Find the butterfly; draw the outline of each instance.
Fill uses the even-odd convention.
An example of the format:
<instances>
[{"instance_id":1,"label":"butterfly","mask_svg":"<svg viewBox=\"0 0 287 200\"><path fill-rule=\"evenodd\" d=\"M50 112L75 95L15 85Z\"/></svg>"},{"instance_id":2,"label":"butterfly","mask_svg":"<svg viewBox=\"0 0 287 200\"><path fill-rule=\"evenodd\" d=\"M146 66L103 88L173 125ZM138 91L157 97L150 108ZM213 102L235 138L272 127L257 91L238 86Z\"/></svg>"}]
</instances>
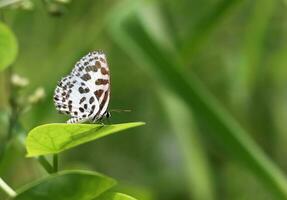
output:
<instances>
[{"instance_id":1,"label":"butterfly","mask_svg":"<svg viewBox=\"0 0 287 200\"><path fill-rule=\"evenodd\" d=\"M94 51L89 53L83 57L76 63L74 68L70 74L63 78L59 81L55 90L54 97L54 103L56 108L59 112L72 116L66 123L77 123L90 122L94 123L99 121L105 117L108 118L112 115L109 113L108 108L110 97L110 74L106 56L103 51L99 50L100 51Z\"/></svg>"}]
</instances>

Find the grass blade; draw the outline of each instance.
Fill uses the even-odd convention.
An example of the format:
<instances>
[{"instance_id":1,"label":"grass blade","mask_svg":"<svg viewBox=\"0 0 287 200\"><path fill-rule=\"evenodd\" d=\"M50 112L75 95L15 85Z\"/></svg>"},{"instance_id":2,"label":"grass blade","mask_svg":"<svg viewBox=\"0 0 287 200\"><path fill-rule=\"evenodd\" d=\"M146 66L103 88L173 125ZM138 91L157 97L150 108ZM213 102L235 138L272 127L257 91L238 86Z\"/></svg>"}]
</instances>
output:
<instances>
[{"instance_id":1,"label":"grass blade","mask_svg":"<svg viewBox=\"0 0 287 200\"><path fill-rule=\"evenodd\" d=\"M190 60L191 57L197 52L199 48L206 40L211 33L217 26L229 13L238 3L242 2L242 0L222 0L222 1L218 3L216 7L211 10L207 15L204 15L192 29L190 32L190 34L182 46L181 51L184 60ZM196 31L191 31L194 30Z\"/></svg>"},{"instance_id":2,"label":"grass blade","mask_svg":"<svg viewBox=\"0 0 287 200\"><path fill-rule=\"evenodd\" d=\"M189 188L191 199L201 199L210 200L215 199L214 193L214 189L213 185L211 181L211 175L206 154L201 143L200 138L196 129L195 123L193 123L193 118L191 112L183 101L175 95L163 89L160 89L159 95L162 103L169 119L171 125L177 138L182 151L183 156L185 164L185 168L187 176L187 181L189 184Z\"/></svg>"}]
</instances>

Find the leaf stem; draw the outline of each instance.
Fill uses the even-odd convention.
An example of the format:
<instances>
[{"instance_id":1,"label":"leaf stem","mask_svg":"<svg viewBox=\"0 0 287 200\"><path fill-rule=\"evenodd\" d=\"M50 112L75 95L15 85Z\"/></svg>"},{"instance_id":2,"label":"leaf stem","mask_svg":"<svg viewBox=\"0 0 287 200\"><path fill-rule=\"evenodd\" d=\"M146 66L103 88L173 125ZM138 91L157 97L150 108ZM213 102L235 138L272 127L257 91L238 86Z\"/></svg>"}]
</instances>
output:
<instances>
[{"instance_id":1,"label":"leaf stem","mask_svg":"<svg viewBox=\"0 0 287 200\"><path fill-rule=\"evenodd\" d=\"M0 188L10 197L14 197L18 194L1 178L0 178Z\"/></svg>"},{"instance_id":2,"label":"leaf stem","mask_svg":"<svg viewBox=\"0 0 287 200\"><path fill-rule=\"evenodd\" d=\"M39 156L38 159L37 159L44 169L50 174L54 172L54 169L48 161L44 156Z\"/></svg>"},{"instance_id":3,"label":"leaf stem","mask_svg":"<svg viewBox=\"0 0 287 200\"><path fill-rule=\"evenodd\" d=\"M58 154L54 154L53 157L53 172L56 173L58 172Z\"/></svg>"}]
</instances>

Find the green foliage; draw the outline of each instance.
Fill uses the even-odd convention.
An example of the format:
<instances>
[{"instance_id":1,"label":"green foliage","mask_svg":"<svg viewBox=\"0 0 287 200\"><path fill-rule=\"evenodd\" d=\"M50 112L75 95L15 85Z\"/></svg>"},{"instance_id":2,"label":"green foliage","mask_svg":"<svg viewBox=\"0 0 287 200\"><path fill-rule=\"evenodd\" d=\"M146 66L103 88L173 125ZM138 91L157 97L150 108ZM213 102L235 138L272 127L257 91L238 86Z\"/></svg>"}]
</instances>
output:
<instances>
[{"instance_id":1,"label":"green foliage","mask_svg":"<svg viewBox=\"0 0 287 200\"><path fill-rule=\"evenodd\" d=\"M181 50L182 56L185 61L187 61L204 45L202 45L207 39L215 28L217 28L220 24L231 11L233 11L236 6L242 2L244 1L241 0L222 0L215 6L210 8L209 12L205 13L198 21L194 27L191 27L188 31L187 37L181 48Z\"/></svg>"},{"instance_id":2,"label":"green foliage","mask_svg":"<svg viewBox=\"0 0 287 200\"><path fill-rule=\"evenodd\" d=\"M111 192L103 193L114 185L115 181L111 179L93 172L85 171L76 171L72 172L68 171L63 171L61 172L50 176L36 183L31 184L20 190L19 194L15 198L16 200L41 199L49 199L70 200L77 199L90 200L96 197L96 199L117 200L133 200L135 199L124 194ZM57 158L54 156L54 169L52 169L49 163L44 159L43 155L50 154L56 154L63 151L94 140L116 133L120 131L139 126L144 125L144 122L134 122L130 123L116 124L111 125L89 124L48 124L36 127L29 132L26 142L26 146L29 157L36 156L40 156L40 162L45 164L45 169L49 169L49 173L57 171ZM102 193L101 197L97 197Z\"/></svg>"},{"instance_id":3,"label":"green foliage","mask_svg":"<svg viewBox=\"0 0 287 200\"><path fill-rule=\"evenodd\" d=\"M33 200L39 199L48 200L52 199L63 200L123 200L136 200L136 199L128 195L121 193L115 192L111 189L116 185L116 181L108 177L95 172L78 170L68 171L62 171L58 173L44 178L33 183L31 183L19 189L16 196L12 199L19 200Z\"/></svg>"},{"instance_id":4,"label":"green foliage","mask_svg":"<svg viewBox=\"0 0 287 200\"><path fill-rule=\"evenodd\" d=\"M28 157L50 154L55 154L79 145L85 143L104 137L108 135L116 133L120 131L139 126L144 125L144 122L130 122L132 123L115 124L111 125L91 124L48 124L39 126L30 131L27 138L26 142L26 146L28 154Z\"/></svg>"},{"instance_id":5,"label":"green foliage","mask_svg":"<svg viewBox=\"0 0 287 200\"><path fill-rule=\"evenodd\" d=\"M164 89L160 89L159 96L166 112L172 128L177 137L181 150L184 160L184 166L189 190L191 191L190 196L196 199L200 199L209 200L215 199L214 190L210 168L207 156L205 151L202 147L202 143L201 139L198 134L198 128L190 111L187 106L180 98Z\"/></svg>"},{"instance_id":6,"label":"green foliage","mask_svg":"<svg viewBox=\"0 0 287 200\"><path fill-rule=\"evenodd\" d=\"M148 68L147 72L158 79L160 84L162 84L180 97L189 106L190 110L193 110L200 120L207 124L211 131L208 133L214 133L213 136L229 153L233 157L246 165L259 178L264 182L268 189L273 192L280 198L287 198L287 180L282 172L264 153L260 148L252 139L249 135L239 124L208 91L196 77L192 74L187 75L180 70L184 68L181 63L174 59L169 49L166 49L159 45L150 32L145 29L139 14L142 5L128 11L119 11L113 14L110 21L110 33L117 43L132 56L136 62Z\"/></svg>"},{"instance_id":7,"label":"green foliage","mask_svg":"<svg viewBox=\"0 0 287 200\"><path fill-rule=\"evenodd\" d=\"M62 172L47 177L35 183L32 183L19 190L18 195L13 199L18 200L31 200L35 199L48 200L52 199L63 200L90 200L98 196L112 187L117 183L114 180L110 178L94 172L86 171L62 171Z\"/></svg>"},{"instance_id":8,"label":"green foliage","mask_svg":"<svg viewBox=\"0 0 287 200\"><path fill-rule=\"evenodd\" d=\"M57 81L69 72L78 59L90 50L103 49L107 54L112 76L112 96L109 108L131 108L133 113L113 115L112 121L117 124L123 121L142 120L148 121L149 126L134 131L143 133L122 136L100 141L95 145L83 145L78 150L68 151L61 157L61 168L67 169L77 167L100 170L119 178L120 192L131 194L138 199L183 200L238 199L253 200L286 199L286 177L283 172L287 169L286 131L287 109L286 98L287 70L286 25L287 15L285 1L202 0L185 0L181 1L167 0L147 1L143 0L97 1L93 0L77 1L56 0L42 1L28 1L0 0L1 20L16 33L21 49L15 64L2 66L2 62L9 58L7 48L2 45L3 36L0 37L0 71L10 65L9 71L0 74L0 108L6 111L2 117L0 111L0 176L4 181L13 186L20 185L32 179L37 179L45 174L36 161L45 166L46 172L54 174L57 170L57 152L51 163L43 155L35 159L25 159L25 150L22 145L28 130L40 124L63 120L62 116L55 113L52 97ZM54 136L58 142L55 148L45 130L38 141L33 141L33 152L40 155L50 154L89 141L89 139L103 137L104 133L94 135L90 129L86 130L88 137L84 133L68 138L68 134L63 134L61 126ZM98 196L95 200L134 199L118 192L113 188L109 188ZM27 78L30 84L26 87L17 88L18 93L8 84L13 73ZM41 101L32 104L26 103L36 87L44 87L46 96ZM4 194L0 192L0 199L5 199L9 193ZM15 102L25 106L15 106Z\"/></svg>"},{"instance_id":9,"label":"green foliage","mask_svg":"<svg viewBox=\"0 0 287 200\"><path fill-rule=\"evenodd\" d=\"M13 63L17 55L18 49L17 41L13 33L8 27L8 26L0 22L0 71L6 68Z\"/></svg>"}]
</instances>

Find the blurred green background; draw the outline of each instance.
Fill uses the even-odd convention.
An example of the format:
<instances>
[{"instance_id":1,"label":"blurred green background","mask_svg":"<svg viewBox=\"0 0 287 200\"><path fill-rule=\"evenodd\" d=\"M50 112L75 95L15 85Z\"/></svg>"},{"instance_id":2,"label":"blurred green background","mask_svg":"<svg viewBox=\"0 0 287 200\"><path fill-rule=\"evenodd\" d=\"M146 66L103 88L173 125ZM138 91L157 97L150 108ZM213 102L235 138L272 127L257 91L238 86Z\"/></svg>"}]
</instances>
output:
<instances>
[{"instance_id":1,"label":"blurred green background","mask_svg":"<svg viewBox=\"0 0 287 200\"><path fill-rule=\"evenodd\" d=\"M132 109L131 113L112 113L111 123L138 121L146 121L146 126L84 145L60 155L60 168L65 169L78 168L95 170L118 179L121 190L143 200L167 200L264 199L287 199L287 182L285 176L287 169L286 155L287 131L286 121L287 117L287 1L283 0L180 0L126 1L98 0L46 1L26 1L20 5L0 8L2 19L14 32L19 42L19 54L11 69L7 69L0 74L0 105L1 113L9 112L9 97L12 93L7 84L11 71L29 79L29 85L17 93L17 99L31 94L41 86L45 91L45 98L19 118L19 127L15 134L21 136L39 124L67 121L67 117L57 113L52 100L53 92L58 80L69 73L77 60L90 51L100 49L106 52L111 71L112 87L110 109ZM44 175L44 171L35 160L25 158L25 149L15 140L6 141L7 117L4 113L1 118L0 145L5 145L6 151L1 153L0 162L0 175L15 188L19 187Z\"/></svg>"}]
</instances>

